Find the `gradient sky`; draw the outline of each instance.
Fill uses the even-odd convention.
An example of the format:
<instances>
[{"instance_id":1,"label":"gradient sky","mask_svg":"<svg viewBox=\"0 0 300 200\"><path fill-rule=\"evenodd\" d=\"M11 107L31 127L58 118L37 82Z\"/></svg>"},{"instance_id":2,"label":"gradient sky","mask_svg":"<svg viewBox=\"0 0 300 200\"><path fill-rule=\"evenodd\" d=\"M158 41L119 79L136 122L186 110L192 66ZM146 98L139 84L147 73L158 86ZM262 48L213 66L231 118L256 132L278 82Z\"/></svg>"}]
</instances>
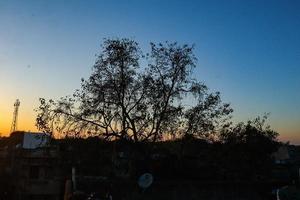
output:
<instances>
[{"instance_id":1,"label":"gradient sky","mask_svg":"<svg viewBox=\"0 0 300 200\"><path fill-rule=\"evenodd\" d=\"M222 1L164 1L160 0L136 1L61 1L28 1L0 0L0 133L8 134L11 125L14 101L19 98L21 102L19 117L19 129L34 131L35 115L34 109L38 106L38 97L57 98L71 93L80 86L80 77L87 77L91 73L91 68L100 49L102 38L128 37L136 40L146 52L149 48L149 42L174 41L196 45L195 53L198 58L198 66L194 73L195 77L204 82L214 91L220 91L225 102L230 102L235 111L233 120L240 121L245 121L267 112L271 113L269 120L270 126L281 134L280 139L300 145L300 1L295 0L269 1L258 0L244 1L239 0L235 1L226 0Z\"/></svg>"}]
</instances>

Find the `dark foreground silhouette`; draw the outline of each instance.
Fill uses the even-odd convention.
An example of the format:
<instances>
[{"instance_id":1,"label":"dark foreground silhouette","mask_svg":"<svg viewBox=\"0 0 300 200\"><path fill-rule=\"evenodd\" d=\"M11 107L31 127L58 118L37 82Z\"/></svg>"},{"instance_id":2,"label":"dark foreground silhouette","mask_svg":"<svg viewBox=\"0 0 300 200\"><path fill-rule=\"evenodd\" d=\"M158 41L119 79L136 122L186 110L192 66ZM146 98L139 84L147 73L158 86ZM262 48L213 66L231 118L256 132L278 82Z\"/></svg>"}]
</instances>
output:
<instances>
[{"instance_id":1,"label":"dark foreground silhouette","mask_svg":"<svg viewBox=\"0 0 300 200\"><path fill-rule=\"evenodd\" d=\"M298 176L297 171L299 167L299 148L294 146L281 145L280 148L286 148L291 156L283 159L278 155L267 153L267 142L257 150L257 140L254 144L248 143L211 142L193 138L185 138L172 141L149 143L134 143L122 140L110 141L105 141L98 138L52 140L37 147L25 148L24 139L30 133L16 132L9 137L0 139L1 155L1 199L8 199L108 199L189 199L271 199L275 197L275 189L291 184L297 185ZM150 173L153 177L153 183L147 188L139 188L138 179L143 173ZM274 146L274 151L278 150L278 143ZM67 182L71 183L66 190Z\"/></svg>"}]
</instances>

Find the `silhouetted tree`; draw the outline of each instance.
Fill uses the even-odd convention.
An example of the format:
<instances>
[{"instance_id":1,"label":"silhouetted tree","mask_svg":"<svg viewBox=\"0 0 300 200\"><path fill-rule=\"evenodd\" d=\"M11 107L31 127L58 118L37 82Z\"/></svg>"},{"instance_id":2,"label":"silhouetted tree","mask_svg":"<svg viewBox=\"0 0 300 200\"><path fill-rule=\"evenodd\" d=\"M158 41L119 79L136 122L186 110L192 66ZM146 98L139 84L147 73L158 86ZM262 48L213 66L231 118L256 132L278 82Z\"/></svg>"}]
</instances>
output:
<instances>
[{"instance_id":1,"label":"silhouetted tree","mask_svg":"<svg viewBox=\"0 0 300 200\"><path fill-rule=\"evenodd\" d=\"M228 170L240 177L249 178L249 177L254 178L256 177L265 178L269 176L271 171L272 161L271 154L275 152L278 148L279 142L277 141L278 133L272 130L269 125L266 125L267 115L256 118L246 123L240 123L224 131L221 135L222 140L224 144L224 155L225 168L230 169ZM227 175L230 174L227 170Z\"/></svg>"},{"instance_id":2,"label":"silhouetted tree","mask_svg":"<svg viewBox=\"0 0 300 200\"><path fill-rule=\"evenodd\" d=\"M178 45L177 43L151 44L151 52L144 55L136 42L128 39L105 39L102 48L102 53L98 56L91 75L87 80L82 79L81 89L76 91L72 97L68 96L56 101L40 99L40 105L37 111L37 126L40 130L48 132L56 132L73 136L99 136L107 139L120 138L136 142L141 141L156 141L161 139L166 135L194 135L198 137L209 137L220 128L228 125L228 120L232 110L228 104L222 104L219 93L209 93L205 85L191 78L192 71L195 66L196 59L193 53L193 47L186 45ZM148 62L145 67L140 64Z\"/></svg>"}]
</instances>

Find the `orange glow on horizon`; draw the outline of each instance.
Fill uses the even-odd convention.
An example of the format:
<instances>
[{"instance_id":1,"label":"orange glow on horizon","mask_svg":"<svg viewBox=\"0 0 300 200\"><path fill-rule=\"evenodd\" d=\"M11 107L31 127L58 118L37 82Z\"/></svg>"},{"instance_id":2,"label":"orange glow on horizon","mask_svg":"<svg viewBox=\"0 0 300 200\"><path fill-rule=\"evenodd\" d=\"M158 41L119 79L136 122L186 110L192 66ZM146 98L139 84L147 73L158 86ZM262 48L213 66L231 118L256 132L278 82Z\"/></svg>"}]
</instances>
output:
<instances>
[{"instance_id":1,"label":"orange glow on horizon","mask_svg":"<svg viewBox=\"0 0 300 200\"><path fill-rule=\"evenodd\" d=\"M30 109L25 109L21 107L19 111L17 127L17 130L22 131L37 131L37 129L35 126L35 114L34 112L30 112ZM9 136L10 133L13 116L13 106L3 106L3 104L0 104L0 134L3 136Z\"/></svg>"},{"instance_id":2,"label":"orange glow on horizon","mask_svg":"<svg viewBox=\"0 0 300 200\"><path fill-rule=\"evenodd\" d=\"M33 105L32 101L24 101L23 102L21 98L21 104L19 109L18 122L18 127L17 125L19 131L27 131L38 132L37 127L36 129L35 122L36 114L34 111L35 105ZM280 134L278 138L281 141L285 142L290 141L291 144L300 144L300 140L298 131L298 124L294 121L278 121L274 120L273 123L270 123L272 129L276 131ZM7 99L6 98L7 102L0 102L0 134L3 136L9 136L12 122L13 114L13 108L14 110L13 104L16 99ZM236 121L244 121L240 119L236 119ZM287 127L283 128L285 125L289 125Z\"/></svg>"}]
</instances>

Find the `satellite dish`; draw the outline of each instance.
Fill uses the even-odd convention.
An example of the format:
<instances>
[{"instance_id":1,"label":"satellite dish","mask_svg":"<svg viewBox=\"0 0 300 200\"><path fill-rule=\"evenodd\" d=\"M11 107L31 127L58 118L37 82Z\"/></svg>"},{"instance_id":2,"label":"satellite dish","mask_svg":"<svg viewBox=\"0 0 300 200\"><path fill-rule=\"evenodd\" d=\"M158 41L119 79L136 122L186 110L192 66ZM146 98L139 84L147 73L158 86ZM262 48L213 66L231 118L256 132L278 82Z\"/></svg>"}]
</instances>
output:
<instances>
[{"instance_id":1,"label":"satellite dish","mask_svg":"<svg viewBox=\"0 0 300 200\"><path fill-rule=\"evenodd\" d=\"M146 174L141 175L138 180L138 184L141 188L145 189L149 187L153 182L153 178L152 174L148 173L144 173Z\"/></svg>"}]
</instances>

